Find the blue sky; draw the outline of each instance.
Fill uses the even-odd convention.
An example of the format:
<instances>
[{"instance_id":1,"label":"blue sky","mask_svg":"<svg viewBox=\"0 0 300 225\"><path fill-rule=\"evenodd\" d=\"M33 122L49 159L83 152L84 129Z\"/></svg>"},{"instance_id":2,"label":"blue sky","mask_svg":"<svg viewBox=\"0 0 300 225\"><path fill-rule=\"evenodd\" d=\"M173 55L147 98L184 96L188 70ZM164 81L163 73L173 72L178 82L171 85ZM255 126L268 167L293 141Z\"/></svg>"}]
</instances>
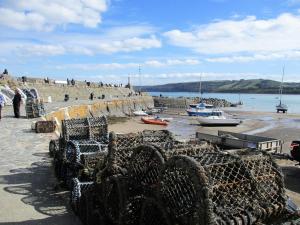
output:
<instances>
[{"instance_id":1,"label":"blue sky","mask_svg":"<svg viewBox=\"0 0 300 225\"><path fill-rule=\"evenodd\" d=\"M56 79L73 78L83 80L125 83L129 74L133 83L143 85L190 81L198 81L200 76L205 80L242 79L262 78L280 80L282 65L286 67L285 81L300 82L300 0L162 0L63 0L0 0L0 49L0 70L7 68L14 76L23 76L48 77ZM139 64L141 68L141 80L138 74Z\"/></svg>"}]
</instances>

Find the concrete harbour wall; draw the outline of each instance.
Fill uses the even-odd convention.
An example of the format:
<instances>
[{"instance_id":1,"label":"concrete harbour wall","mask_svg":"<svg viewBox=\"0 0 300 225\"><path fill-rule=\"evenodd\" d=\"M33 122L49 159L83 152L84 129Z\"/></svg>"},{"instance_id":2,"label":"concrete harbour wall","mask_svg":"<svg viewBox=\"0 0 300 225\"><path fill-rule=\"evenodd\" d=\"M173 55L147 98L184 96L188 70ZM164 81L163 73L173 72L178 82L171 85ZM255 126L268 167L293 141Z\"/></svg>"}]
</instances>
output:
<instances>
[{"instance_id":1,"label":"concrete harbour wall","mask_svg":"<svg viewBox=\"0 0 300 225\"><path fill-rule=\"evenodd\" d=\"M136 96L138 97L133 97L121 99L117 99L106 101L108 100L99 100L93 104L89 104L75 105L58 109L58 110L49 113L43 117L43 120L56 121L57 125L56 131L58 135L61 130L61 121L65 119L80 118L91 117L95 117L104 115L109 116L132 116L133 111L151 108L154 107L153 97L149 96Z\"/></svg>"}]
</instances>

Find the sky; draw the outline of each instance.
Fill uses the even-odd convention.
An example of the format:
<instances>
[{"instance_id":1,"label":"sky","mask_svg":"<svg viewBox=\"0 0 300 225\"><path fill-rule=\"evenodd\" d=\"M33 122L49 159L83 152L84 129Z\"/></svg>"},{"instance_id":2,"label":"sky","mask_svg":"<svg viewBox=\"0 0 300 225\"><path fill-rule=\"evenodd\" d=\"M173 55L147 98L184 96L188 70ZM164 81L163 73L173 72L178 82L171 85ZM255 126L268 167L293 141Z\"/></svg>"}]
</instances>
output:
<instances>
[{"instance_id":1,"label":"sky","mask_svg":"<svg viewBox=\"0 0 300 225\"><path fill-rule=\"evenodd\" d=\"M284 82L300 82L300 0L110 0L0 0L0 70L6 69L15 76L47 77L59 80L73 79L111 83L127 83L129 75L133 85L147 85L194 81L209 80L266 79L281 80L283 65L285 69Z\"/></svg>"}]
</instances>

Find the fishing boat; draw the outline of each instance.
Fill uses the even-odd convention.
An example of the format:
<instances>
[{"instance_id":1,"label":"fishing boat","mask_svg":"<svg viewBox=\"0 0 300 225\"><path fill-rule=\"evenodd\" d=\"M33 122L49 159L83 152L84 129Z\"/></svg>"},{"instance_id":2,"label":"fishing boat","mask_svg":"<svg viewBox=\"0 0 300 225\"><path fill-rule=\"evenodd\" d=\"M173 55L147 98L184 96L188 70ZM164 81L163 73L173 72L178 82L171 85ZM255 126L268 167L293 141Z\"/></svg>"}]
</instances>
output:
<instances>
[{"instance_id":1,"label":"fishing boat","mask_svg":"<svg viewBox=\"0 0 300 225\"><path fill-rule=\"evenodd\" d=\"M282 103L282 99L283 85L283 79L285 71L285 67L283 67L282 79L281 82L279 92L279 104L277 105L276 106L277 113L281 112L286 113L288 111L288 107L287 105Z\"/></svg>"},{"instance_id":2,"label":"fishing boat","mask_svg":"<svg viewBox=\"0 0 300 225\"><path fill-rule=\"evenodd\" d=\"M202 102L203 105L206 106L204 107L209 109L210 108L214 108L214 106L213 105ZM192 108L196 108L200 105L198 104L201 104L201 102L199 103L191 104L189 104L189 107Z\"/></svg>"},{"instance_id":3,"label":"fishing boat","mask_svg":"<svg viewBox=\"0 0 300 225\"><path fill-rule=\"evenodd\" d=\"M132 113L136 116L147 116L148 115L145 111L139 110L140 111L135 111Z\"/></svg>"},{"instance_id":4,"label":"fishing boat","mask_svg":"<svg viewBox=\"0 0 300 225\"><path fill-rule=\"evenodd\" d=\"M167 126L168 124L168 122L163 120L159 118L149 117L142 117L141 120L146 124L160 125Z\"/></svg>"},{"instance_id":5,"label":"fishing boat","mask_svg":"<svg viewBox=\"0 0 300 225\"><path fill-rule=\"evenodd\" d=\"M227 118L224 116L222 111L214 111L211 116L205 117L198 117L197 119L200 124L200 125L205 126L236 126L240 124L241 122L241 120L237 119Z\"/></svg>"}]
</instances>

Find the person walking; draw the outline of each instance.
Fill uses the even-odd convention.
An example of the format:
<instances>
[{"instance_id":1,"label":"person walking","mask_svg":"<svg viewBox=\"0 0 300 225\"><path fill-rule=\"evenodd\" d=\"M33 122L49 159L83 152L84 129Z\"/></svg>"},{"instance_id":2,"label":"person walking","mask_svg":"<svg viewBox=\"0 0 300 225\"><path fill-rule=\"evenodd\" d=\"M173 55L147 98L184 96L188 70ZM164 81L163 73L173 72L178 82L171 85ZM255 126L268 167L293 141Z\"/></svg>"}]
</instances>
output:
<instances>
[{"instance_id":1,"label":"person walking","mask_svg":"<svg viewBox=\"0 0 300 225\"><path fill-rule=\"evenodd\" d=\"M2 109L4 106L5 100L3 95L0 93L0 121L2 117L1 114Z\"/></svg>"},{"instance_id":2,"label":"person walking","mask_svg":"<svg viewBox=\"0 0 300 225\"><path fill-rule=\"evenodd\" d=\"M20 106L22 99L21 95L17 89L15 91L15 95L13 99L13 102L14 114L16 118L20 118Z\"/></svg>"}]
</instances>

